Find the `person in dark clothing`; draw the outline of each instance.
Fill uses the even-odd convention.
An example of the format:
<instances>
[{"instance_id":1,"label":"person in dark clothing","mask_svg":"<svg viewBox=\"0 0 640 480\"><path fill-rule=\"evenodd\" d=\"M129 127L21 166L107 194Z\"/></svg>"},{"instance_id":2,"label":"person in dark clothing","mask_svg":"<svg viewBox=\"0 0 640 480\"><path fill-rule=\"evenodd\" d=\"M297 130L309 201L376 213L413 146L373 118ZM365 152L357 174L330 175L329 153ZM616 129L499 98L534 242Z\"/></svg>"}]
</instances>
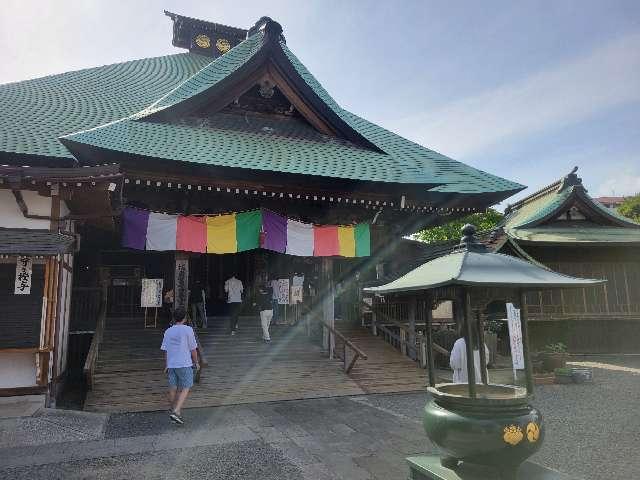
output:
<instances>
[{"instance_id":1,"label":"person in dark clothing","mask_svg":"<svg viewBox=\"0 0 640 480\"><path fill-rule=\"evenodd\" d=\"M268 282L266 282L259 286L256 292L254 305L257 305L260 313L260 317L263 334L263 341L268 344L271 340L269 330L270 324L273 317L272 300L272 291Z\"/></svg>"},{"instance_id":2,"label":"person in dark clothing","mask_svg":"<svg viewBox=\"0 0 640 480\"><path fill-rule=\"evenodd\" d=\"M192 321L193 325L200 326L203 328L207 328L208 324L204 308L205 294L201 281L197 280L189 293L189 302L191 306L192 314ZM200 318L200 322L198 322L198 317Z\"/></svg>"}]
</instances>

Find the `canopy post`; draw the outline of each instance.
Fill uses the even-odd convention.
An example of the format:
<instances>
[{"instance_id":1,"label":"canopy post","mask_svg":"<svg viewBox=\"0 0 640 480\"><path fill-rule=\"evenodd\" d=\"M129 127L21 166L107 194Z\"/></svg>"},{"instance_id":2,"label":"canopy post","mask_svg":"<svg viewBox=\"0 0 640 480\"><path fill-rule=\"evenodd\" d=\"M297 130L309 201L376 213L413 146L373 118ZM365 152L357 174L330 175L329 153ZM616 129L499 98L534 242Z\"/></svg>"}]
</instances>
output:
<instances>
[{"instance_id":1,"label":"canopy post","mask_svg":"<svg viewBox=\"0 0 640 480\"><path fill-rule=\"evenodd\" d=\"M433 300L431 295L428 292L425 304L425 309L426 325L425 327L426 341L427 368L428 372L428 382L431 387L435 387L435 371L433 349L433 338L432 327L433 311L432 313Z\"/></svg>"},{"instance_id":2,"label":"canopy post","mask_svg":"<svg viewBox=\"0 0 640 480\"><path fill-rule=\"evenodd\" d=\"M528 395L533 395L534 388L531 359L530 358L530 347L529 343L527 315L525 303L525 293L524 289L519 289L520 316L523 341L523 351L525 362L526 390Z\"/></svg>"},{"instance_id":3,"label":"canopy post","mask_svg":"<svg viewBox=\"0 0 640 480\"><path fill-rule=\"evenodd\" d=\"M463 337L465 341L468 382L468 389L470 398L476 398L475 366L472 339L472 321L471 302L470 295L466 287L463 291L463 316L465 327L463 331Z\"/></svg>"},{"instance_id":4,"label":"canopy post","mask_svg":"<svg viewBox=\"0 0 640 480\"><path fill-rule=\"evenodd\" d=\"M476 320L478 332L478 345L480 361L481 377L482 383L486 385L488 384L488 376L486 367L487 363L485 348L484 334L482 317L479 309L476 313Z\"/></svg>"}]
</instances>

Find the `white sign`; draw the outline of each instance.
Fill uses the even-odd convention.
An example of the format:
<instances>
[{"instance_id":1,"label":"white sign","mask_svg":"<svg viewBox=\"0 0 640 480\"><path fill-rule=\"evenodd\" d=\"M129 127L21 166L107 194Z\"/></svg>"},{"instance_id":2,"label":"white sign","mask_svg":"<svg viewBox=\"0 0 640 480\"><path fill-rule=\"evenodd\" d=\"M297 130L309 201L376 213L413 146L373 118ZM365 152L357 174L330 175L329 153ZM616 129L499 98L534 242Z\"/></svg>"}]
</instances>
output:
<instances>
[{"instance_id":1,"label":"white sign","mask_svg":"<svg viewBox=\"0 0 640 480\"><path fill-rule=\"evenodd\" d=\"M275 281L274 287L275 287L274 291L275 297L277 300L278 304L282 304L287 305L289 304L289 293L290 295L289 286L289 278L285 279L279 279Z\"/></svg>"},{"instance_id":2,"label":"white sign","mask_svg":"<svg viewBox=\"0 0 640 480\"><path fill-rule=\"evenodd\" d=\"M21 256L17 258L16 269L16 273L14 294L30 294L31 290L32 276L32 257Z\"/></svg>"},{"instance_id":3,"label":"white sign","mask_svg":"<svg viewBox=\"0 0 640 480\"><path fill-rule=\"evenodd\" d=\"M524 361L523 342L520 315L520 310L514 307L513 303L507 303L506 305L508 325L513 369L525 369Z\"/></svg>"},{"instance_id":4,"label":"white sign","mask_svg":"<svg viewBox=\"0 0 640 480\"><path fill-rule=\"evenodd\" d=\"M162 294L163 284L163 279L155 279L143 278L141 281L141 307L146 308L157 308L161 307L163 298Z\"/></svg>"},{"instance_id":5,"label":"white sign","mask_svg":"<svg viewBox=\"0 0 640 480\"><path fill-rule=\"evenodd\" d=\"M303 302L303 286L299 285L295 285L291 287L290 302L292 305Z\"/></svg>"}]
</instances>

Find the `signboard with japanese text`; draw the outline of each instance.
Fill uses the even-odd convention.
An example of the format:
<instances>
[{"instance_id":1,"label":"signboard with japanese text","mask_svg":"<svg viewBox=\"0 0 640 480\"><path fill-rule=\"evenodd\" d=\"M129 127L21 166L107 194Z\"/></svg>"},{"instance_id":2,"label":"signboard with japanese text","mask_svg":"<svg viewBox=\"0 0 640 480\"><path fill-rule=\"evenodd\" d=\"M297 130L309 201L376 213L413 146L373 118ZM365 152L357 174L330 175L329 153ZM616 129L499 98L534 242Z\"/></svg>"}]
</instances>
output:
<instances>
[{"instance_id":1,"label":"signboard with japanese text","mask_svg":"<svg viewBox=\"0 0 640 480\"><path fill-rule=\"evenodd\" d=\"M516 370L525 368L524 361L523 344L520 314L520 310L514 307L513 303L507 303L506 305L508 325L513 369Z\"/></svg>"},{"instance_id":2,"label":"signboard with japanese text","mask_svg":"<svg viewBox=\"0 0 640 480\"><path fill-rule=\"evenodd\" d=\"M289 303L290 292L289 288L290 284L288 277L287 279L279 279L275 281L274 286L274 295L277 300L277 303L281 305L288 305Z\"/></svg>"},{"instance_id":3,"label":"signboard with japanese text","mask_svg":"<svg viewBox=\"0 0 640 480\"><path fill-rule=\"evenodd\" d=\"M298 303L302 303L303 299L303 286L299 285L295 285L291 287L290 294L290 304L293 305Z\"/></svg>"},{"instance_id":4,"label":"signboard with japanese text","mask_svg":"<svg viewBox=\"0 0 640 480\"><path fill-rule=\"evenodd\" d=\"M31 293L32 273L32 258L27 256L21 256L17 258L16 268L15 283L14 294L20 294L27 295Z\"/></svg>"},{"instance_id":5,"label":"signboard with japanese text","mask_svg":"<svg viewBox=\"0 0 640 480\"><path fill-rule=\"evenodd\" d=\"M156 279L144 278L141 281L141 307L146 308L158 308L162 306L163 294L162 296L163 284L163 279L161 278Z\"/></svg>"}]
</instances>

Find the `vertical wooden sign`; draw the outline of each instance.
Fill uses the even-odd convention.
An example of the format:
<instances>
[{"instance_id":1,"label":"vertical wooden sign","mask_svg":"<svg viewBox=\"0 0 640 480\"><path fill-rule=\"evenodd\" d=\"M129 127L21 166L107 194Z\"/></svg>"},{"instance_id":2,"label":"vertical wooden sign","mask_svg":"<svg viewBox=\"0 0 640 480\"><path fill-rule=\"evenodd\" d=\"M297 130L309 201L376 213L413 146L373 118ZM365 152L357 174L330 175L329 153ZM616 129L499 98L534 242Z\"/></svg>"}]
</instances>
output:
<instances>
[{"instance_id":1,"label":"vertical wooden sign","mask_svg":"<svg viewBox=\"0 0 640 480\"><path fill-rule=\"evenodd\" d=\"M188 296L189 262L188 258L177 251L176 256L174 286L174 308L183 308L186 310L188 306Z\"/></svg>"},{"instance_id":2,"label":"vertical wooden sign","mask_svg":"<svg viewBox=\"0 0 640 480\"><path fill-rule=\"evenodd\" d=\"M27 295L31 293L32 267L32 258L27 256L21 256L17 258L16 268L16 272L14 294L23 294Z\"/></svg>"}]
</instances>

